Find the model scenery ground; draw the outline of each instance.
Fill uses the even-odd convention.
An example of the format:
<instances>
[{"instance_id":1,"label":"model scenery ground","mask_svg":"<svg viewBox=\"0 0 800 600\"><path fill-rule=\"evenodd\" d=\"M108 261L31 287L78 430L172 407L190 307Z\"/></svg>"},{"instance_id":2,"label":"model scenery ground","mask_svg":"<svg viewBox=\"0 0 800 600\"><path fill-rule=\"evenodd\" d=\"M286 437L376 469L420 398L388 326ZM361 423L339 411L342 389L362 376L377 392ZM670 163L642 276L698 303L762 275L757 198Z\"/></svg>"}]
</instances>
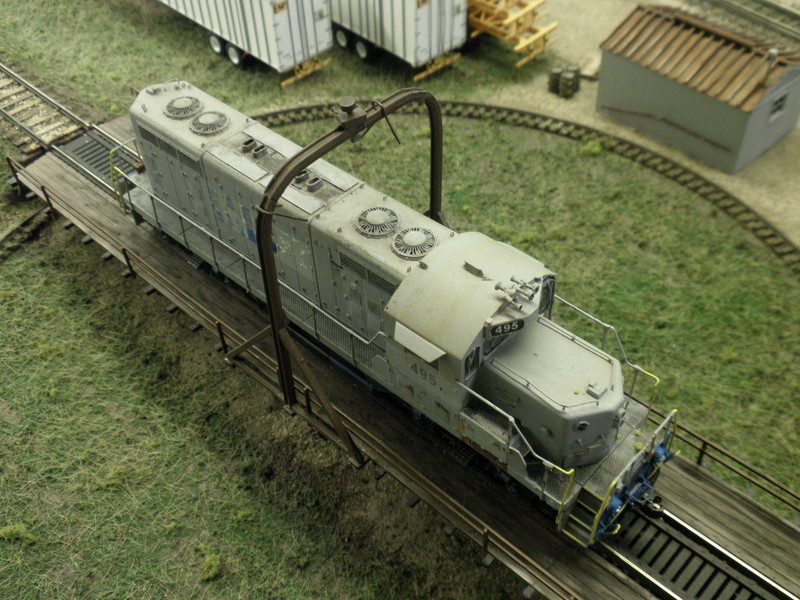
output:
<instances>
[{"instance_id":1,"label":"model scenery ground","mask_svg":"<svg viewBox=\"0 0 800 600\"><path fill-rule=\"evenodd\" d=\"M443 522L425 506L408 509L401 486L349 468L340 453L286 413L242 373L222 365L209 334L190 334L186 317L166 314L163 299L141 294L142 281L121 279L119 263L102 263L99 249L78 244L81 233L52 226L36 241L0 264L0 430L0 597L29 598L175 597L186 598L264 598L507 597L519 591L519 582L504 569L478 567L479 550L464 539L437 534ZM664 378L657 405L680 408L681 420L795 488L800 487L797 420L791 404L800 391L793 369L800 349L800 283L772 254L728 218L679 186L616 156L560 138L504 125L449 119L445 123L445 209L451 225L459 231L477 229L529 252L559 273L559 293L619 327L631 358ZM381 97L409 84L408 71L391 60L365 65L337 50L332 65L308 79L281 91L277 74L257 66L238 71L208 52L202 31L153 1L0 2L0 28L5 34L0 59L19 67L94 120L123 115L131 99L129 89L180 76L243 111L327 102L347 94L362 98ZM398 146L382 123L367 138L332 155L331 161L400 200L422 208L427 194L427 130L422 118L393 117L403 144ZM491 40L424 85L443 99L468 99L508 85L544 86L547 59L514 70L514 56ZM29 209L0 186L0 234ZM281 128L283 134L304 144L328 129L332 122Z\"/></svg>"}]
</instances>

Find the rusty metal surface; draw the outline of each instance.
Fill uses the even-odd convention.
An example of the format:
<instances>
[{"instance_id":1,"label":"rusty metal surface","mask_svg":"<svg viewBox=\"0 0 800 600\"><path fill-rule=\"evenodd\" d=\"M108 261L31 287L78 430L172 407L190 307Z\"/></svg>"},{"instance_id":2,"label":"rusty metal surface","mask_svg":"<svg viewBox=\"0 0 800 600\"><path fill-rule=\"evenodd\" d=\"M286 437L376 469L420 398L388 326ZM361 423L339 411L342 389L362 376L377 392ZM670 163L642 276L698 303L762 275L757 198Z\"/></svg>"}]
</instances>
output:
<instances>
[{"instance_id":1,"label":"rusty metal surface","mask_svg":"<svg viewBox=\"0 0 800 600\"><path fill-rule=\"evenodd\" d=\"M288 186L302 170L346 141L361 138L379 119L388 119L388 115L413 102L423 102L428 110L431 134L430 183L430 216L441 221L443 138L441 113L438 103L430 92L414 88L399 91L380 102L375 102L365 111L351 98L344 98L336 115L339 124L335 129L316 140L288 160L271 180L264 193L257 220L257 242L274 341L284 401L290 405L297 402L293 386L292 359L298 364L307 382L320 401L339 438L345 445L352 461L357 464L364 462L361 454L333 408L324 390L311 370L287 330L280 298L277 268L272 250L272 221L277 203Z\"/></svg>"},{"instance_id":2,"label":"rusty metal surface","mask_svg":"<svg viewBox=\"0 0 800 600\"><path fill-rule=\"evenodd\" d=\"M758 42L728 31L674 8L639 5L601 45L602 50L624 58L707 95L747 112L753 110L771 88L792 68L800 69L800 61L794 53L781 49L773 56L769 54L774 44Z\"/></svg>"}]
</instances>

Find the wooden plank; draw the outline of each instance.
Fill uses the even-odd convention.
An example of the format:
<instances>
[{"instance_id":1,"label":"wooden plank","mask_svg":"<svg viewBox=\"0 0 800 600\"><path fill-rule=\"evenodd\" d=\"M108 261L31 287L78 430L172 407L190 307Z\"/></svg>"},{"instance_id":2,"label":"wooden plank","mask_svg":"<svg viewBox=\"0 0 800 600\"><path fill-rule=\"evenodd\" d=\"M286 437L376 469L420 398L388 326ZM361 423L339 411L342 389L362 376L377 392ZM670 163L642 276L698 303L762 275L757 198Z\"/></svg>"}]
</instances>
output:
<instances>
[{"instance_id":1,"label":"wooden plank","mask_svg":"<svg viewBox=\"0 0 800 600\"><path fill-rule=\"evenodd\" d=\"M649 14L647 10L640 6L624 21L617 27L601 46L601 50L606 50L617 54L617 46L621 40L625 38L631 29L635 27Z\"/></svg>"},{"instance_id":2,"label":"wooden plank","mask_svg":"<svg viewBox=\"0 0 800 600\"><path fill-rule=\"evenodd\" d=\"M788 67L778 64L771 69L763 82L763 86L756 87L751 95L741 106L742 110L748 112L753 110L763 98L765 94L785 73Z\"/></svg>"},{"instance_id":3,"label":"wooden plank","mask_svg":"<svg viewBox=\"0 0 800 600\"><path fill-rule=\"evenodd\" d=\"M686 52L690 51L695 44L699 42L700 37L695 35L692 29L686 28L680 32L669 46L667 46L654 62L652 68L658 72L665 74L683 57Z\"/></svg>"},{"instance_id":4,"label":"wooden plank","mask_svg":"<svg viewBox=\"0 0 800 600\"><path fill-rule=\"evenodd\" d=\"M711 95L710 91L715 84L731 69L738 59L742 57L747 51L741 48L731 47L726 53L717 63L713 69L703 78L702 83L698 82L690 82L691 87L692 86L699 91Z\"/></svg>"},{"instance_id":5,"label":"wooden plank","mask_svg":"<svg viewBox=\"0 0 800 600\"><path fill-rule=\"evenodd\" d=\"M800 571L797 567L800 554L800 529L777 516L744 494L718 479L708 470L678 456L678 458L666 464L656 486L668 510L768 576L794 594L800 596Z\"/></svg>"},{"instance_id":6,"label":"wooden plank","mask_svg":"<svg viewBox=\"0 0 800 600\"><path fill-rule=\"evenodd\" d=\"M663 20L659 18L653 18L630 43L626 45L624 50L619 54L635 62L634 56L643 48L647 47L652 37L663 25Z\"/></svg>"},{"instance_id":7,"label":"wooden plank","mask_svg":"<svg viewBox=\"0 0 800 600\"><path fill-rule=\"evenodd\" d=\"M707 91L708 94L719 99L722 93L729 85L741 75L743 71L754 56L752 52L742 51L740 55L728 66L724 70L718 79Z\"/></svg>"},{"instance_id":8,"label":"wooden plank","mask_svg":"<svg viewBox=\"0 0 800 600\"><path fill-rule=\"evenodd\" d=\"M613 52L619 55L623 55L627 52L628 48L631 44L635 43L642 31L651 25L653 21L658 19L658 16L648 11L643 16L636 24L631 26L623 37L618 42L615 46Z\"/></svg>"},{"instance_id":9,"label":"wooden plank","mask_svg":"<svg viewBox=\"0 0 800 600\"><path fill-rule=\"evenodd\" d=\"M763 87L764 79L768 72L769 68L768 62L764 60L755 71L751 79L731 98L730 103L734 106L740 106L744 103L757 91L759 87Z\"/></svg>"},{"instance_id":10,"label":"wooden plank","mask_svg":"<svg viewBox=\"0 0 800 600\"><path fill-rule=\"evenodd\" d=\"M704 36L699 32L693 31L690 41L684 48L677 52L675 59L670 61L660 72L666 76L676 80L702 51L703 52L714 43L713 38Z\"/></svg>"},{"instance_id":11,"label":"wooden plank","mask_svg":"<svg viewBox=\"0 0 800 600\"><path fill-rule=\"evenodd\" d=\"M556 531L552 513L533 507L527 494L511 495L487 471L465 467L454 458L449 443L423 421L414 420L403 403L371 394L352 379L329 367L325 359L315 352L304 353L346 423L356 424L392 454L403 470L392 473L402 481L407 472L429 481L471 515L477 516L539 565L566 582L584 598L628 600L653 597L593 553L577 547ZM137 226L121 212L113 199L98 187L86 181L49 153L25 168L19 176L36 191L47 186L59 210L105 248L120 258L122 247L129 250L135 270L169 299L188 311L191 317L212 330L217 320L227 324L225 334L231 336L231 346L246 340L269 323L265 312L238 287L225 284L220 278L191 266L184 251L147 226ZM791 572L782 566L800 554L800 535L765 509L732 492L704 470L676 462L665 466L658 486L669 509L680 516L689 515L697 528L720 532L725 540L743 547L776 544L769 553L754 548L751 559L760 569L764 560L775 564L774 571ZM273 365L270 339L265 339L248 351L252 359ZM274 380L265 375L262 382L275 392ZM414 491L428 501L436 501L423 491ZM158 274L147 280L147 268ZM467 534L475 540L478 534L472 530ZM367 437L360 437L358 443L367 444Z\"/></svg>"},{"instance_id":12,"label":"wooden plank","mask_svg":"<svg viewBox=\"0 0 800 600\"><path fill-rule=\"evenodd\" d=\"M755 80L756 86L763 77L763 73L766 69L759 75L760 68L766 66L764 57L759 55L751 54L747 63L740 71L736 78L731 81L727 87L718 97L722 101L736 105L733 101L739 94L742 90Z\"/></svg>"},{"instance_id":13,"label":"wooden plank","mask_svg":"<svg viewBox=\"0 0 800 600\"><path fill-rule=\"evenodd\" d=\"M660 40L650 48L650 50L639 59L640 64L649 68L656 68L652 65L661 57L665 59L673 52L675 48L672 42L686 31L682 24L672 24Z\"/></svg>"},{"instance_id":14,"label":"wooden plank","mask_svg":"<svg viewBox=\"0 0 800 600\"><path fill-rule=\"evenodd\" d=\"M726 48L724 42L713 38L708 38L708 43L701 45L686 56L684 60L675 67L677 72L674 77L679 83L686 84L695 77L701 78L704 74L712 69L719 55L728 52L731 47Z\"/></svg>"}]
</instances>

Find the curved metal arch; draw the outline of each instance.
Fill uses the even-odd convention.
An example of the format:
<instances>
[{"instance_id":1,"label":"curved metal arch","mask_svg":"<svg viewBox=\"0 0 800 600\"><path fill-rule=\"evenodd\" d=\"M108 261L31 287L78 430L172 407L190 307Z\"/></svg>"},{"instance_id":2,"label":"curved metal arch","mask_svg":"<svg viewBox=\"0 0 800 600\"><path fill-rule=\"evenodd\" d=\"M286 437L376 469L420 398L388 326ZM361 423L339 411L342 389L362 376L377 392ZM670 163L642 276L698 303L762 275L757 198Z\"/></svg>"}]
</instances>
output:
<instances>
[{"instance_id":1,"label":"curved metal arch","mask_svg":"<svg viewBox=\"0 0 800 600\"><path fill-rule=\"evenodd\" d=\"M427 107L431 132L430 155L430 206L427 214L436 221L445 223L441 212L442 192L443 132L441 109L438 102L430 92L415 87L396 92L380 102L376 102L366 110L360 108L352 98L343 99L336 114L339 123L338 127L314 141L288 160L268 184L258 209L257 224L257 242L264 286L273 333L281 389L286 403L293 405L296 401L291 358L296 360L309 386L319 398L342 444L346 447L355 464L363 464L363 458L314 374L304 360L286 327L280 297L277 270L272 245L272 221L277 204L286 189L301 171L346 141L359 139L382 118L388 119L388 115L413 102L423 102Z\"/></svg>"}]
</instances>

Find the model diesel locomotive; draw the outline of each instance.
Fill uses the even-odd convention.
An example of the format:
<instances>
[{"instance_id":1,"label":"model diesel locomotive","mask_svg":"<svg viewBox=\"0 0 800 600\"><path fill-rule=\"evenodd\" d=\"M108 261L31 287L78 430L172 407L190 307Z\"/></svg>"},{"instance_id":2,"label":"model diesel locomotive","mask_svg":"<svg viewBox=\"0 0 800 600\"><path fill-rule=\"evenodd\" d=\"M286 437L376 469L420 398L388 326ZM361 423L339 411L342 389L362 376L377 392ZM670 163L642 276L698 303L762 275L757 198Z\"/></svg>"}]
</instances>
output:
<instances>
[{"instance_id":1,"label":"model diesel locomotive","mask_svg":"<svg viewBox=\"0 0 800 600\"><path fill-rule=\"evenodd\" d=\"M648 407L624 394L622 364L615 358L552 321L556 276L539 261L514 248L476 232L459 233L411 209L325 161L317 160L286 188L276 212L271 247L277 266L284 315L292 324L484 456L558 512L558 527L583 546L616 529L615 517L628 502L646 502L653 494L652 481L660 465L670 457L672 415L645 435ZM258 298L265 299L256 233L256 210L272 177L300 147L187 83L174 81L145 88L137 97L130 112L145 171L131 177L121 200L137 220L147 221Z\"/></svg>"}]
</instances>

